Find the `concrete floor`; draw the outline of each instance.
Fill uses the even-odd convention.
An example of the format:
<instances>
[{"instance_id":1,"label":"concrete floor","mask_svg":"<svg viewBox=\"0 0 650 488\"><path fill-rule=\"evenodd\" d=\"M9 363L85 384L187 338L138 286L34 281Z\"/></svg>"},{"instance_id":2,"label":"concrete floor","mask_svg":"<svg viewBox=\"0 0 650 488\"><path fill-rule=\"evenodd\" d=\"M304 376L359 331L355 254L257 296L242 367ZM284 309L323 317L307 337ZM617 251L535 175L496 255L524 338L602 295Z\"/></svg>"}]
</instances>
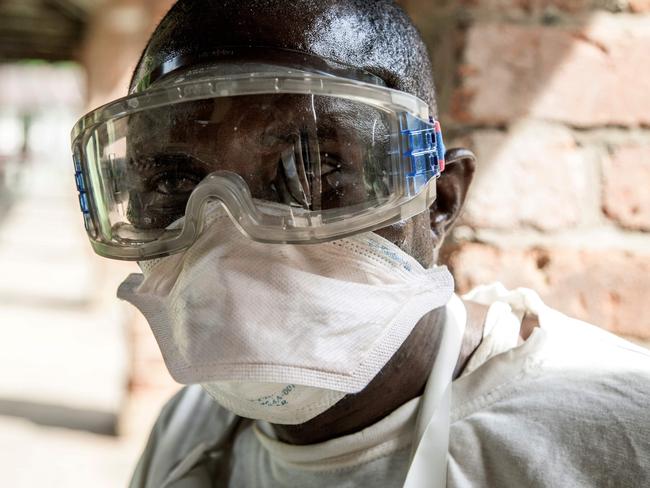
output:
<instances>
[{"instance_id":1,"label":"concrete floor","mask_svg":"<svg viewBox=\"0 0 650 488\"><path fill-rule=\"evenodd\" d=\"M168 394L153 395L149 392L133 398L127 412L122 415L128 425L122 427L120 436L111 436L62 427L53 427L39 424L19 416L13 417L0 415L0 486L16 488L50 487L57 488L113 488L126 486L145 442L151 425Z\"/></svg>"}]
</instances>

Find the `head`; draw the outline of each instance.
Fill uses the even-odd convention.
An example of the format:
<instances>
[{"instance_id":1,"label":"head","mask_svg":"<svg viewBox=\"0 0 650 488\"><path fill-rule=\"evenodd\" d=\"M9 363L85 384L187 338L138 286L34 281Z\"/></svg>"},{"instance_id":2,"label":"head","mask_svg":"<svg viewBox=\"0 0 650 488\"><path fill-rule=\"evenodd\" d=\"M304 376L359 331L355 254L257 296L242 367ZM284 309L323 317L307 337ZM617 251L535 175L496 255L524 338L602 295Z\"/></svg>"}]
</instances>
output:
<instances>
[{"instance_id":1,"label":"head","mask_svg":"<svg viewBox=\"0 0 650 488\"><path fill-rule=\"evenodd\" d=\"M184 75L211 61L209 56L227 56L230 66L238 64L238 53L253 49L264 52L264 62L272 62L288 53L296 54L307 63L319 62L368 74L379 79L388 87L411 94L428 102L432 117L437 118L434 85L427 51L419 34L403 10L391 0L242 0L179 0L154 32L137 66L131 85L133 93L149 83L164 83L168 76ZM262 149L267 127L282 127L285 118L310 132L308 115L319 112L327 123L328 104L340 103L340 99L325 97L324 106L313 105L305 112L299 100L282 99L282 111L273 111L273 102L261 103L259 98L251 101L250 106L238 99L236 109L224 110L200 104L192 105L189 110L206 112L197 118L195 111L187 115L198 124L187 130L184 111L176 111L171 121L164 112L151 112L149 119L136 117L131 123L144 124L143 139L128 143L138 146L134 151L153 154L162 149L168 163L175 165L173 151L166 151L156 137L157 124L170 128L168 140L186 154L199 145L207 153L193 155L201 165L211 158L246 177L246 182L254 197L270 190L277 191L282 182L274 183L282 172L277 155L285 153L279 150L267 157ZM332 407L311 420L298 426L275 426L280 438L296 443L316 442L358 430L378 420L397 407L421 393L430 372L438 347L445 309L441 306L422 317L383 368L361 392L346 396ZM428 268L435 264L438 250L458 217L474 172L473 158L450 164L437 181L437 199L428 212L375 231ZM155 192L151 188L140 191L136 185L130 200L148 209L147 219L162 228L178 216L169 214L171 199L161 204L137 196ZM343 134L372 132L375 146L375 130L347 131L341 124L365 128L368 114L353 107L336 107L338 128ZM339 136L340 151L351 148L344 159L353 168L355 160L374 161L354 152L355 144ZM183 66L168 75L155 73L164 63L181 58ZM135 168L136 183L147 180L146 166L156 167L156 162L144 156L143 169ZM186 177L189 191L204 174ZM322 170L318 177L321 190L326 175ZM217 126L238 132L219 133ZM152 208L160 208L159 215L152 214ZM337 311L338 302L327 306ZM163 188L169 183L163 179L160 183ZM356 311L355 319L366 311ZM318 115L319 138L322 129ZM279 201L277 194L270 201ZM187 166L184 160L178 166Z\"/></svg>"},{"instance_id":2,"label":"head","mask_svg":"<svg viewBox=\"0 0 650 488\"><path fill-rule=\"evenodd\" d=\"M437 118L433 78L427 50L419 34L403 10L391 0L302 0L291 2L276 0L206 0L199 2L180 0L172 8L154 32L136 68L131 85L132 92L146 76L169 60L181 56L190 61L182 69L192 69L192 59L206 59L205 54L221 50L256 48L267 49L269 58L282 51L293 51L342 65L358 68L382 79L387 86L419 97L429 104L433 116ZM464 160L449 166L438 180L438 197L429 212L377 231L428 268L436 262L437 252L460 212L474 171L472 160ZM246 165L247 158L229 155L234 164ZM261 119L249 126L253 132L256 124L261 127L267 122Z\"/></svg>"}]
</instances>

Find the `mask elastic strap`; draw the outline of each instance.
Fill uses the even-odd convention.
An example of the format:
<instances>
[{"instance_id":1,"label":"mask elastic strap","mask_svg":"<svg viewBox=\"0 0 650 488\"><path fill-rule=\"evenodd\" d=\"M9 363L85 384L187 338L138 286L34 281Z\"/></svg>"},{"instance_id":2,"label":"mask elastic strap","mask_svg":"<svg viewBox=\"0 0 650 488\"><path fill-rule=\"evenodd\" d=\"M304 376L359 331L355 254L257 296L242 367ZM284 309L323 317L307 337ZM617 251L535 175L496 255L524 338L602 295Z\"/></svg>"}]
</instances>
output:
<instances>
[{"instance_id":1,"label":"mask elastic strap","mask_svg":"<svg viewBox=\"0 0 650 488\"><path fill-rule=\"evenodd\" d=\"M447 464L449 440L452 376L460 353L466 323L467 313L463 304L458 296L454 295L447 306L447 316L440 347L422 399L416 425L416 435L411 456L411 463L404 486L404 488L442 488L446 486Z\"/></svg>"}]
</instances>

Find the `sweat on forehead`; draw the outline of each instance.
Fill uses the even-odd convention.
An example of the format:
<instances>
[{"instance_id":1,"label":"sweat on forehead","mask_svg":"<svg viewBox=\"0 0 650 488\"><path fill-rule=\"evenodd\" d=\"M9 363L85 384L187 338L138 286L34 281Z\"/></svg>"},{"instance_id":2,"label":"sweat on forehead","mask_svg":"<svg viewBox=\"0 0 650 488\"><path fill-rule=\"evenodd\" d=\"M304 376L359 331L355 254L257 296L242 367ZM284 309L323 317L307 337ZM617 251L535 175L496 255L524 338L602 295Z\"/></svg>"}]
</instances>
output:
<instances>
[{"instance_id":1,"label":"sweat on forehead","mask_svg":"<svg viewBox=\"0 0 650 488\"><path fill-rule=\"evenodd\" d=\"M382 78L388 86L418 96L428 103L434 116L436 111L434 88L428 52L417 30L403 10L391 0L238 0L180 0L174 5L155 30L136 68L131 86L137 85L142 78L168 60L182 55L189 57L221 48L251 47L293 50L332 60L339 63L360 68Z\"/></svg>"}]
</instances>

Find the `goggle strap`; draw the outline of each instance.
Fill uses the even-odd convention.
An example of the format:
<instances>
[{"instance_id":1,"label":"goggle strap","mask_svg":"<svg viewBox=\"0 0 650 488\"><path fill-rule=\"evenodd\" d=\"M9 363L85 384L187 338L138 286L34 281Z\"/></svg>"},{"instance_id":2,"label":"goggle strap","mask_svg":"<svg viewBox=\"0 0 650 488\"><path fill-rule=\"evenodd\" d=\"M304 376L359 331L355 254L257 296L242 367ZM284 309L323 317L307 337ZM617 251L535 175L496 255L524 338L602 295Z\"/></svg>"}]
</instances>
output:
<instances>
[{"instance_id":1,"label":"goggle strap","mask_svg":"<svg viewBox=\"0 0 650 488\"><path fill-rule=\"evenodd\" d=\"M435 125L434 129L435 133L438 160L440 168L440 172L444 172L446 164L445 157L446 149L443 138L441 126L440 122L431 118L430 121Z\"/></svg>"}]
</instances>

